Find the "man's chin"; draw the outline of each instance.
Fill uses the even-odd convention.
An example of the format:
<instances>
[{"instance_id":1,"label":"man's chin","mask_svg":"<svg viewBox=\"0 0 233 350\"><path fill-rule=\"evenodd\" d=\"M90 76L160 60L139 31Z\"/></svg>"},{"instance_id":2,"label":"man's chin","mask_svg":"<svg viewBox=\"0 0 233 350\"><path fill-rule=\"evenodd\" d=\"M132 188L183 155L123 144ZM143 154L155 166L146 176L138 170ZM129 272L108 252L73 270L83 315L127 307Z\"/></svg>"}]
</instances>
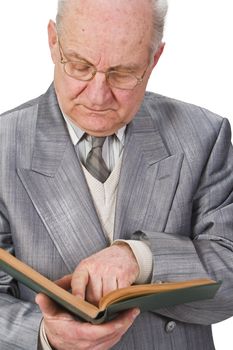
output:
<instances>
[{"instance_id":1,"label":"man's chin","mask_svg":"<svg viewBox=\"0 0 233 350\"><path fill-rule=\"evenodd\" d=\"M108 136L114 134L117 129L117 127L113 128L115 127L111 125L104 120L98 116L91 115L91 116L80 118L72 118L73 123L79 128L83 131L93 136Z\"/></svg>"}]
</instances>

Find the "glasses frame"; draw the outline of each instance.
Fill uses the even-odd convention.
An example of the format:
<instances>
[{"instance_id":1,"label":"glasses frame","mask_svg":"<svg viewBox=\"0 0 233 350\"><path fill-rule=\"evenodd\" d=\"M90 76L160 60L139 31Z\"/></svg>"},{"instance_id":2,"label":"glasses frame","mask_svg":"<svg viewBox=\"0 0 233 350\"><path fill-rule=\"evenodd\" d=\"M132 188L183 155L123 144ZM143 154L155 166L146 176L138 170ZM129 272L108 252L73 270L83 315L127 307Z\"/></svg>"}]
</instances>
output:
<instances>
[{"instance_id":1,"label":"glasses frame","mask_svg":"<svg viewBox=\"0 0 233 350\"><path fill-rule=\"evenodd\" d=\"M76 62L83 62L80 60L65 60L64 58L65 56L59 39L59 37L57 41L58 43L59 50L60 56L60 62L63 66L64 72L70 77L79 81L90 81L95 77L96 73L101 73L105 74L106 80L109 85L110 86L117 89L124 90L132 90L142 83L147 70L150 64L147 66L143 73L141 77L138 77L133 74L129 73L125 73L129 75L130 75L136 79L135 86L131 88L122 88L115 86L111 83L109 79L109 75L113 72L119 73L123 73L125 72L110 70L105 71L97 70L97 69L94 65L86 63L89 67L93 68L92 76L88 79L79 79L68 73L66 69L66 64L71 62L75 63Z\"/></svg>"}]
</instances>

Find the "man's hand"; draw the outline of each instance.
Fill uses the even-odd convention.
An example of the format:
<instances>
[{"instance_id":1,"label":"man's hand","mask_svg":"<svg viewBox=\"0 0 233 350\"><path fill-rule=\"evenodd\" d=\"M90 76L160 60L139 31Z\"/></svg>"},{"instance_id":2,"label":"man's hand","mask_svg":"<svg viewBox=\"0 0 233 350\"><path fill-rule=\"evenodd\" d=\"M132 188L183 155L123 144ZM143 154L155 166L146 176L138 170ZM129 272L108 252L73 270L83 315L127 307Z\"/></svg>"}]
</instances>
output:
<instances>
[{"instance_id":1,"label":"man's hand","mask_svg":"<svg viewBox=\"0 0 233 350\"><path fill-rule=\"evenodd\" d=\"M75 320L72 315L63 311L59 306L46 296L42 294L37 294L36 301L40 308L43 314L45 330L49 342L54 349L59 350L107 350L113 347L117 343L132 324L139 313L139 310L133 309L122 313L115 319L107 323L100 325L92 325L88 323ZM56 282L57 284L66 289L70 289L71 275L69 275Z\"/></svg>"},{"instance_id":2,"label":"man's hand","mask_svg":"<svg viewBox=\"0 0 233 350\"><path fill-rule=\"evenodd\" d=\"M118 245L114 245L103 250L89 257L81 262L74 271L71 284L72 288L72 294L76 295L94 304L98 305L100 298L111 291L120 288L127 287L134 283L139 273L139 268L135 257L130 247L126 244L123 243Z\"/></svg>"}]
</instances>

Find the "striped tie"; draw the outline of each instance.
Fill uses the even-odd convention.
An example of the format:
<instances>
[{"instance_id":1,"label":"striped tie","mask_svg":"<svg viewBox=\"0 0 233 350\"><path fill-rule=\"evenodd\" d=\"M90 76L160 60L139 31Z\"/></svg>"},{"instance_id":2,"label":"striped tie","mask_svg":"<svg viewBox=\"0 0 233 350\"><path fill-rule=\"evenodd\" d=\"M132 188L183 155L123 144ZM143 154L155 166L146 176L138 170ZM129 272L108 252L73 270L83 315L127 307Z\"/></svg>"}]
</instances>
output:
<instances>
[{"instance_id":1,"label":"striped tie","mask_svg":"<svg viewBox=\"0 0 233 350\"><path fill-rule=\"evenodd\" d=\"M93 137L92 135L92 148L88 154L86 161L86 168L91 174L93 176L98 180L103 183L105 182L108 177L110 173L110 172L107 167L102 156L102 148L106 137Z\"/></svg>"}]
</instances>

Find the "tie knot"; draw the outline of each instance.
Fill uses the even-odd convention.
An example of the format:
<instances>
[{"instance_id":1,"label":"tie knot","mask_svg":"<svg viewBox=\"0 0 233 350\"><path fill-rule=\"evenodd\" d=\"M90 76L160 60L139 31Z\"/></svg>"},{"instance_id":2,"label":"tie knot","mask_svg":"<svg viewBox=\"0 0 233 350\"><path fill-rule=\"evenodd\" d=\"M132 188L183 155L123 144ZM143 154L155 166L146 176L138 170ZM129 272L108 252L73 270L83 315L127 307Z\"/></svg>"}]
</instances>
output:
<instances>
[{"instance_id":1,"label":"tie knot","mask_svg":"<svg viewBox=\"0 0 233 350\"><path fill-rule=\"evenodd\" d=\"M107 137L95 137L93 136L91 137L92 141L92 148L98 148L98 147L102 148L103 145L106 138Z\"/></svg>"}]
</instances>

